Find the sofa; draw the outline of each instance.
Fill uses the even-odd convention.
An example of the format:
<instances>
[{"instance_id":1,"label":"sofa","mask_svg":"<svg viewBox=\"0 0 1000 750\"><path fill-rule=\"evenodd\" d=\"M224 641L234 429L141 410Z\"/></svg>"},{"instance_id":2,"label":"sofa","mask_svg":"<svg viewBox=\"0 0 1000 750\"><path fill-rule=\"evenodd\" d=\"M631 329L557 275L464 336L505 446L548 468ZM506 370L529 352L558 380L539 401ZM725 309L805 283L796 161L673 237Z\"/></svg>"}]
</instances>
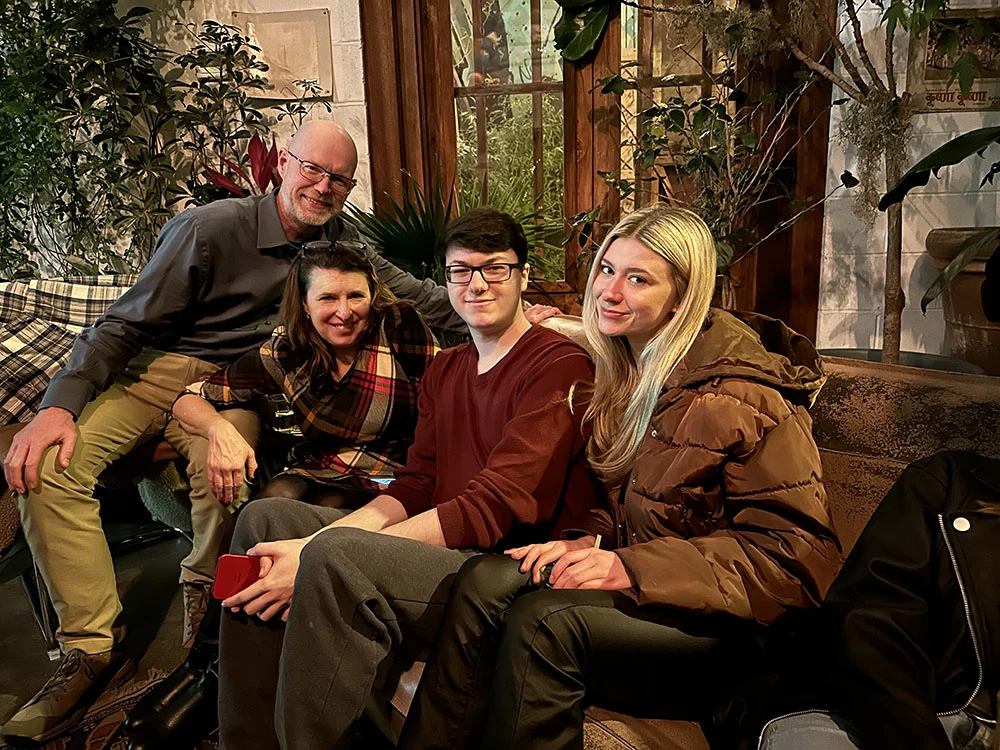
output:
<instances>
[{"instance_id":1,"label":"sofa","mask_svg":"<svg viewBox=\"0 0 1000 750\"><path fill-rule=\"evenodd\" d=\"M909 462L943 449L968 449L1000 458L1000 378L925 370L828 357L822 359L828 378L812 410L814 433L821 452L825 483L834 518L846 554L854 544L878 502ZM585 747L589 750L702 750L709 745L696 723L638 718L590 706L585 718ZM116 473L142 479L144 499L156 515L172 514L171 526L183 515L183 469L172 462L169 446L152 444L141 457L130 456L127 468ZM394 692L372 696L369 713L388 736L398 735L423 666L418 663L398 678ZM559 317L545 324L585 344L578 318ZM4 454L3 439L18 428L0 429L0 455Z\"/></svg>"}]
</instances>

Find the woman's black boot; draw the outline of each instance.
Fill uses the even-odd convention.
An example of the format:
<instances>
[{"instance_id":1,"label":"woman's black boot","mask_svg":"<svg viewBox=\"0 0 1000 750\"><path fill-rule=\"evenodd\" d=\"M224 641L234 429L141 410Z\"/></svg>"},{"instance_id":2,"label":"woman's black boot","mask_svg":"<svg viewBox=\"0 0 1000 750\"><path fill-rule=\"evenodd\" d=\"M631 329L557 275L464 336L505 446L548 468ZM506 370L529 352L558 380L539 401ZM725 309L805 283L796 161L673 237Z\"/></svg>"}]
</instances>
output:
<instances>
[{"instance_id":1,"label":"woman's black boot","mask_svg":"<svg viewBox=\"0 0 1000 750\"><path fill-rule=\"evenodd\" d=\"M128 715L124 727L131 736L138 736L146 732L146 727L152 724L158 723L158 716L175 701L201 680L210 669L214 670L218 660L218 637L221 614L221 603L213 598L210 603L185 661L141 699Z\"/></svg>"}]
</instances>

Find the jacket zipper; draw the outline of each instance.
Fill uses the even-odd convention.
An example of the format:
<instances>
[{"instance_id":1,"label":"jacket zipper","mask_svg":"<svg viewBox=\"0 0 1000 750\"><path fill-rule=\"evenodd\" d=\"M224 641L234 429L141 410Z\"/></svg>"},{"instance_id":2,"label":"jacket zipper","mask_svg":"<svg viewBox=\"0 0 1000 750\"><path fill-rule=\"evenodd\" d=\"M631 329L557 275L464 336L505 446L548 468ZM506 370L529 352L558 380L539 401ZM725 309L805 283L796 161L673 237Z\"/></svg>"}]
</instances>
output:
<instances>
[{"instance_id":1,"label":"jacket zipper","mask_svg":"<svg viewBox=\"0 0 1000 750\"><path fill-rule=\"evenodd\" d=\"M806 709L787 713L776 717L766 722L760 733L758 741L758 750L762 750L763 746L763 739L766 732L770 725L776 722L786 719L814 713L828 715L832 712L826 709Z\"/></svg>"},{"instance_id":2,"label":"jacket zipper","mask_svg":"<svg viewBox=\"0 0 1000 750\"><path fill-rule=\"evenodd\" d=\"M939 525L951 562L958 584L963 603L964 612L969 629L978 670L978 678L974 689L965 704L955 710L938 714L942 716L953 715L965 710L974 700L981 688L984 678L984 669L977 636L971 614L971 609L963 580L958 566L957 561L951 541L947 533L943 514L938 514Z\"/></svg>"},{"instance_id":3,"label":"jacket zipper","mask_svg":"<svg viewBox=\"0 0 1000 750\"><path fill-rule=\"evenodd\" d=\"M617 499L617 507L618 511L616 521L616 529L618 540L618 548L621 549L628 545L628 537L625 524L625 496L627 491L628 481L634 483L634 479L629 477L619 491Z\"/></svg>"},{"instance_id":4,"label":"jacket zipper","mask_svg":"<svg viewBox=\"0 0 1000 750\"><path fill-rule=\"evenodd\" d=\"M978 672L976 685L966 702L961 706L954 710L938 713L939 717L955 715L963 711L970 706L980 691L984 678L984 669L977 636L971 616L971 610L963 579L960 572L951 542L946 530L943 514L938 514L939 525L959 587L963 603L964 614L968 625L976 659ZM758 741L758 750L762 750L764 734L770 725L781 720L811 713L829 714L830 711L823 709L811 709L792 712L781 715L768 721L761 730Z\"/></svg>"}]
</instances>

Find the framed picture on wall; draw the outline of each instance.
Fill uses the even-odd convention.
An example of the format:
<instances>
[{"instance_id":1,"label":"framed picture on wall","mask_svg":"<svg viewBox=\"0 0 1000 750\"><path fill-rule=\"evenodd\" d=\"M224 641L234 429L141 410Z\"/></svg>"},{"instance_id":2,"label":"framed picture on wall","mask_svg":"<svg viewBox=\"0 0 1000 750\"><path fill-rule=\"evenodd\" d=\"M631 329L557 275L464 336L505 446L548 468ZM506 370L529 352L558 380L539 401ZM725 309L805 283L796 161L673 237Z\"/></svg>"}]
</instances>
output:
<instances>
[{"instance_id":1,"label":"framed picture on wall","mask_svg":"<svg viewBox=\"0 0 1000 750\"><path fill-rule=\"evenodd\" d=\"M995 8L949 10L934 18L924 32L911 35L907 71L908 87L912 94L911 107L916 112L1000 110L1000 9ZM958 80L951 80L953 66L961 60L967 76L975 71L972 87L968 94L963 94Z\"/></svg>"},{"instance_id":2,"label":"framed picture on wall","mask_svg":"<svg viewBox=\"0 0 1000 750\"><path fill-rule=\"evenodd\" d=\"M298 99L304 88L295 81L317 81L320 88L315 94L322 97L332 96L334 91L333 60L329 13L328 9L317 9L261 13L233 12L233 23L262 51L258 54L269 67L266 75L272 87L266 96L275 99Z\"/></svg>"}]
</instances>

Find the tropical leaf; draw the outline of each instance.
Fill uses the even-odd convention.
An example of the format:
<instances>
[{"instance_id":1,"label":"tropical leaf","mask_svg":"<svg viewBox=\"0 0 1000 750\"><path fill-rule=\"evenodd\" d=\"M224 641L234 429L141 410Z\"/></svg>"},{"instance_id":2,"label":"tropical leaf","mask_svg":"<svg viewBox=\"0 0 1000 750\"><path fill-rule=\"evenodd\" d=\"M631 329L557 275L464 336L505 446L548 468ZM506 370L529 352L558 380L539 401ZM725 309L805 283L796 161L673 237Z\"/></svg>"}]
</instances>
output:
<instances>
[{"instance_id":1,"label":"tropical leaf","mask_svg":"<svg viewBox=\"0 0 1000 750\"><path fill-rule=\"evenodd\" d=\"M983 249L991 246L995 248L1000 240L1000 228L992 228L969 236L962 244L957 255L942 271L922 296L920 303L922 313L926 314L927 306L944 291L951 282L967 265L970 261L978 256Z\"/></svg>"},{"instance_id":2,"label":"tropical leaf","mask_svg":"<svg viewBox=\"0 0 1000 750\"><path fill-rule=\"evenodd\" d=\"M203 171L209 182L217 187L224 189L239 197L246 197L249 193L243 187L221 173L208 167L204 167Z\"/></svg>"},{"instance_id":3,"label":"tropical leaf","mask_svg":"<svg viewBox=\"0 0 1000 750\"><path fill-rule=\"evenodd\" d=\"M554 34L555 43L563 58L572 62L577 62L590 54L596 49L607 26L610 16L610 5L605 2L574 11L565 7Z\"/></svg>"},{"instance_id":4,"label":"tropical leaf","mask_svg":"<svg viewBox=\"0 0 1000 750\"><path fill-rule=\"evenodd\" d=\"M248 144L248 153L250 160L253 182L261 193L266 191L271 180L272 168L269 159L270 153L265 143L258 133L254 133Z\"/></svg>"},{"instance_id":5,"label":"tropical leaf","mask_svg":"<svg viewBox=\"0 0 1000 750\"><path fill-rule=\"evenodd\" d=\"M399 267L420 278L435 278L439 283L443 280L440 262L436 254L438 240L451 217L454 205L453 190L443 191L437 179L426 193L408 173L401 202L390 199L387 207L367 214L351 204L345 206L344 215L376 249L383 256Z\"/></svg>"},{"instance_id":6,"label":"tropical leaf","mask_svg":"<svg viewBox=\"0 0 1000 750\"><path fill-rule=\"evenodd\" d=\"M974 154L981 153L992 143L1000 143L1000 127L990 127L974 130L963 134L946 143L923 158L910 168L901 178L880 200L878 208L883 211L902 200L911 189L925 185L929 182L931 171L937 176L939 170L947 166L957 164Z\"/></svg>"},{"instance_id":7,"label":"tropical leaf","mask_svg":"<svg viewBox=\"0 0 1000 750\"><path fill-rule=\"evenodd\" d=\"M245 170L235 163L225 158L223 162L234 172L243 178L246 183L252 186L253 182Z\"/></svg>"}]
</instances>

